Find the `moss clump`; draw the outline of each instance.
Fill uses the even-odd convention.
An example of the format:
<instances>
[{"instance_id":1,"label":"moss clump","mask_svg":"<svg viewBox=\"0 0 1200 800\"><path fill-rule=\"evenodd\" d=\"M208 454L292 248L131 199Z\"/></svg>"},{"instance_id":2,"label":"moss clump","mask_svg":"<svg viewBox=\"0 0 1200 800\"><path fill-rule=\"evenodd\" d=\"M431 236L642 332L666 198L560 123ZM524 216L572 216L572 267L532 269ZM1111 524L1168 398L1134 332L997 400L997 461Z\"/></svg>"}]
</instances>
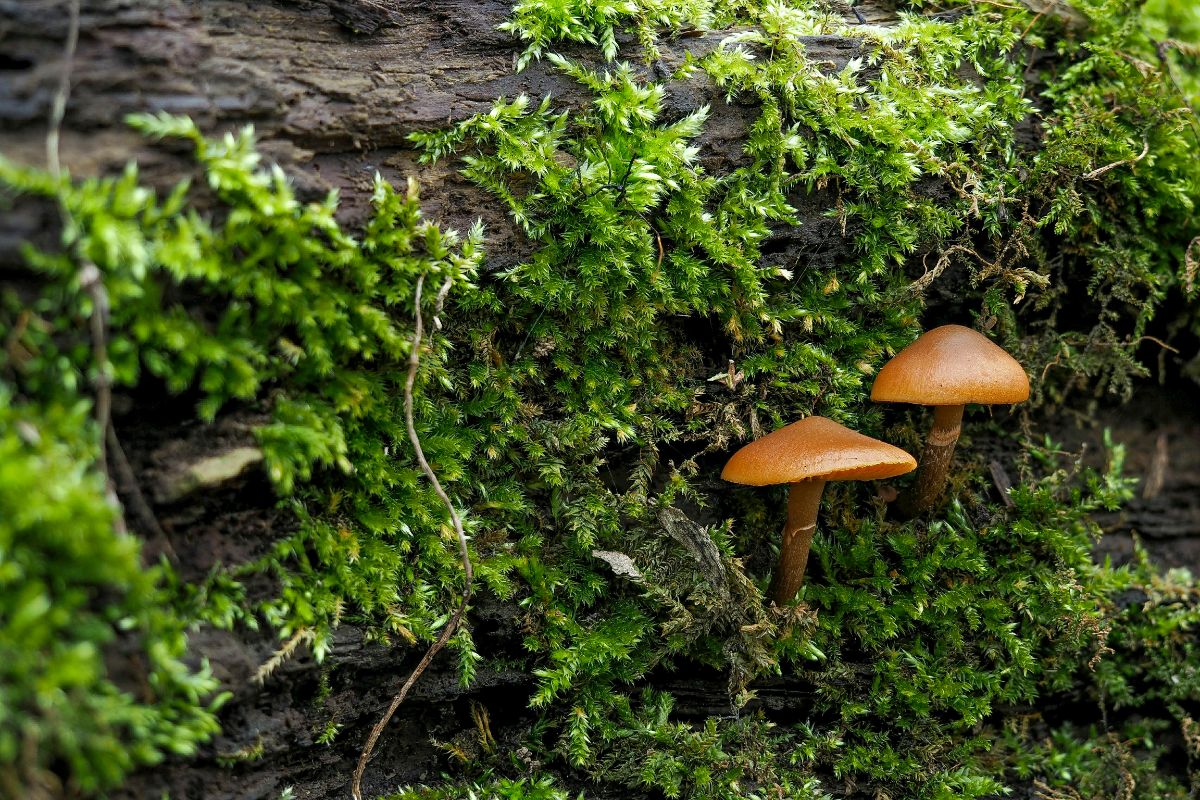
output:
<instances>
[{"instance_id":1,"label":"moss clump","mask_svg":"<svg viewBox=\"0 0 1200 800\"><path fill-rule=\"evenodd\" d=\"M36 406L17 401L7 389L0 387L0 794L17 798L63 789L88 793L115 785L131 767L157 762L165 753L188 755L218 729L214 713L223 698L211 696L217 684L206 668L192 670L185 661L185 623L170 611L171 598L161 588L157 569L145 570L140 561L140 541L117 530L101 474L91 467L96 454L85 404ZM126 674L112 674L105 654L117 647L129 665Z\"/></svg>"},{"instance_id":2,"label":"moss clump","mask_svg":"<svg viewBox=\"0 0 1200 800\"><path fill-rule=\"evenodd\" d=\"M1071 390L1089 385L1128 397L1132 379L1150 374L1137 357L1149 324L1166 298L1194 300L1184 252L1196 234L1192 220L1200 183L1200 170L1191 154L1200 146L1200 126L1188 98L1160 60L1151 32L1158 24L1136 4L1120 2L1091 2L1079 4L1087 19L1087 37L1077 40L1066 38L1055 43L1065 61L1043 77L1041 149L1025 158L1026 171L1022 188L1025 196L1009 235L1014 245L1041 261L1048 283L1027 312L1029 360L1054 377L1039 388L1048 400L1059 401ZM1048 41L1044 33L1030 40L1035 44Z\"/></svg>"},{"instance_id":3,"label":"moss clump","mask_svg":"<svg viewBox=\"0 0 1200 800\"><path fill-rule=\"evenodd\" d=\"M1200 585L1187 569L1162 572L1150 563L1144 550L1135 543L1135 559L1128 568L1101 573L1108 586L1104 602L1107 635L1105 651L1076 673L1079 685L1097 705L1101 718L1096 724L1052 723L1035 711L1005 720L994 767L1019 780L1035 784L1047 798L1102 797L1141 797L1177 800L1193 796L1200 787L1200 733L1195 720L1200 681L1198 673L1196 624L1200 621Z\"/></svg>"},{"instance_id":4,"label":"moss clump","mask_svg":"<svg viewBox=\"0 0 1200 800\"><path fill-rule=\"evenodd\" d=\"M52 766L85 790L112 785L131 766L170 752L185 752L216 729L205 697L215 686L204 672L191 676L181 663L185 626L202 621L225 626L264 618L285 637L302 637L321 658L343 614L370 615L379 635L428 636L441 616L429 584L453 584L458 561L451 553L440 559L440 501L419 482L416 465L387 455L407 441L401 410L416 275L450 290L467 282L477 258L478 230L462 242L421 219L414 185L403 195L377 180L374 213L360 242L341 230L333 218L337 198L302 205L280 170L261 168L250 131L218 140L204 139L188 119L142 117L133 122L146 133L190 140L220 211L205 217L190 208L187 182L161 200L139 184L133 167L117 178L68 183L0 161L0 182L19 192L52 197L69 217L62 253L27 252L44 285L33 303L11 291L0 297L0 329L9 345L0 356L0 387L27 415L4 420L4 443L23 457L5 466L23 479L7 486L3 532L19 547L11 581L16 622L35 612L50 616L45 639L13 640L11 661L27 673L16 686L4 728L3 755L19 787ZM89 379L103 370L121 387L135 384L150 372L171 390L196 392L200 417L211 418L230 400L265 402L272 418L256 432L274 483L301 525L260 561L213 574L202 592L182 584L165 568L142 572L137 538L120 536L95 463L99 427L87 424ZM125 629L146 634L140 651L161 690L141 703L117 692L104 673L102 648ZM81 262L100 270L111 306L107 364L96 364L82 321L92 315L91 299L78 285ZM450 408L434 414L425 406L422 421L429 454L446 471L468 451ZM247 603L239 578L263 571L275 576L279 593ZM33 469L40 455L22 452L21 425L42 442L55 469ZM319 492L298 486L322 467L334 475ZM43 653L57 628L77 630L81 636ZM427 354L423 378L439 380L437 351ZM78 512L81 528L65 539L56 529ZM61 483L32 492L27 485L61 473ZM55 711L63 703L90 719L76 727L74 715ZM470 638L465 634L455 640L470 665ZM41 575L57 575L54 591L39 589ZM129 600L95 607L109 593ZM46 698L25 697L44 683ZM441 415L442 432L424 427ZM69 448L49 445L69 433ZM29 502L24 515L7 513ZM423 551L415 572L412 551Z\"/></svg>"},{"instance_id":5,"label":"moss clump","mask_svg":"<svg viewBox=\"0 0 1200 800\"><path fill-rule=\"evenodd\" d=\"M385 800L485 800L569 800L573 797L570 793L557 787L551 777L540 777L535 779L516 779L498 778L471 784L435 788L425 787L407 789L393 795L389 795Z\"/></svg>"},{"instance_id":6,"label":"moss clump","mask_svg":"<svg viewBox=\"0 0 1200 800\"><path fill-rule=\"evenodd\" d=\"M551 46L563 41L587 43L598 46L608 60L614 59L619 51L618 35L621 31L634 33L650 58L658 55L657 43L660 30L690 27L705 27L712 23L714 13L721 13L712 0L521 0L514 4L512 17L499 28L511 33L525 44L525 50L517 59L517 70L524 69L532 59L541 59Z\"/></svg>"}]
</instances>

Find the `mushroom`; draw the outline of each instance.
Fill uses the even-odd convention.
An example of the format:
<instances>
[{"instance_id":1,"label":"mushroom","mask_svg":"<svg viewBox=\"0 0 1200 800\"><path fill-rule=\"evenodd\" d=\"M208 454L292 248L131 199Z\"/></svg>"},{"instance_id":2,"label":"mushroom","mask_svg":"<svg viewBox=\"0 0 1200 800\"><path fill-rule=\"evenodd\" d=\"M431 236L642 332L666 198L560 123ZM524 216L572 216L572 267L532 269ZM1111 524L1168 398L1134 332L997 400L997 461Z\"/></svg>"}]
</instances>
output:
<instances>
[{"instance_id":1,"label":"mushroom","mask_svg":"<svg viewBox=\"0 0 1200 800\"><path fill-rule=\"evenodd\" d=\"M781 606L793 599L802 583L815 528L818 508L825 484L828 480L868 480L905 474L916 468L915 459L903 450L851 430L825 417L811 416L773 432L744 446L731 457L722 471L722 479L736 483L757 486L789 484L787 520L784 527L778 562L768 592L775 603Z\"/></svg>"},{"instance_id":2,"label":"mushroom","mask_svg":"<svg viewBox=\"0 0 1200 800\"><path fill-rule=\"evenodd\" d=\"M1012 356L979 332L959 325L945 325L926 332L882 367L873 384L871 399L878 402L904 402L935 407L933 424L923 449L914 485L900 496L896 506L901 517L910 518L930 507L943 491L959 434L965 404L1011 404L1029 399L1029 381L1024 369Z\"/></svg>"}]
</instances>

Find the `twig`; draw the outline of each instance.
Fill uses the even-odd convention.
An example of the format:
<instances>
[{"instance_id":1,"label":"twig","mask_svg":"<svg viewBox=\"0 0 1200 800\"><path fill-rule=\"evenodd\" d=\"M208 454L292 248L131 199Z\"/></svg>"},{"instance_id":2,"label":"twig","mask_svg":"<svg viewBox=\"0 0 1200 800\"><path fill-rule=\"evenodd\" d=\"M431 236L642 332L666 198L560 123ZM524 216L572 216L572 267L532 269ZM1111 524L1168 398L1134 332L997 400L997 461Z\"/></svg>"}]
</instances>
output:
<instances>
[{"instance_id":1,"label":"twig","mask_svg":"<svg viewBox=\"0 0 1200 800\"><path fill-rule=\"evenodd\" d=\"M1039 20L1044 16L1044 12L1037 12L1036 14L1020 35L1018 39L1023 41Z\"/></svg>"},{"instance_id":2,"label":"twig","mask_svg":"<svg viewBox=\"0 0 1200 800\"><path fill-rule=\"evenodd\" d=\"M973 249L967 246L956 244L941 252L937 261L932 269L927 269L925 273L909 285L908 290L913 294L922 294L945 270L949 265L953 254L960 252L973 256L982 263L991 265Z\"/></svg>"},{"instance_id":3,"label":"twig","mask_svg":"<svg viewBox=\"0 0 1200 800\"><path fill-rule=\"evenodd\" d=\"M105 478L106 488L110 500L117 509L121 508L109 473L107 457L107 444L111 415L111 387L108 372L107 339L108 309L108 297L99 267L83 258L78 277L81 290L87 294L91 301L90 333L96 372L95 387L95 416L100 429L98 464ZM58 86L52 100L46 142L46 155L49 172L58 180L62 174L59 150L62 126L71 89L71 75L79 38L80 22L80 0L67 0L68 16L68 29ZM59 209L65 227L69 223L67 209L60 202ZM124 528L123 520L117 524Z\"/></svg>"},{"instance_id":4,"label":"twig","mask_svg":"<svg viewBox=\"0 0 1200 800\"><path fill-rule=\"evenodd\" d=\"M108 451L120 481L130 503L131 509L145 529L147 534L157 543L161 553L165 553L172 562L179 564L179 558L166 534L142 492L135 473L121 445L114 426L110 424L107 431L107 439ZM143 558L153 560L156 554L143 550Z\"/></svg>"},{"instance_id":5,"label":"twig","mask_svg":"<svg viewBox=\"0 0 1200 800\"><path fill-rule=\"evenodd\" d=\"M461 518L425 456L415 427L413 410L415 381L419 366L419 356L423 335L423 319L421 311L421 299L424 279L424 274L418 278L415 289L415 324L405 388L404 403L406 429L419 465L436 493L446 506L457 536L460 555L464 571L464 586L459 607L395 696L386 712L371 730L353 775L352 794L354 800L361 800L361 782L366 766L383 731L416 682L438 652L443 648L460 625L472 595L473 570ZM447 291L448 282L439 293L438 309Z\"/></svg>"},{"instance_id":6,"label":"twig","mask_svg":"<svg viewBox=\"0 0 1200 800\"><path fill-rule=\"evenodd\" d=\"M98 267L85 259L79 273L80 286L88 295L92 302L90 321L90 330L96 373L95 381L96 403L95 414L100 433L98 461L112 492L111 479L108 469L107 446L108 432L111 428L111 409L112 403L111 384L108 368L107 341L108 315L109 308L107 292L103 283L103 277Z\"/></svg>"},{"instance_id":7,"label":"twig","mask_svg":"<svg viewBox=\"0 0 1200 800\"><path fill-rule=\"evenodd\" d=\"M46 144L48 166L52 175L57 178L61 172L59 153L60 132L70 91L70 80L73 62L78 42L80 22L80 7L79 0L67 0L69 18L67 38L64 47L63 64L56 93L52 100Z\"/></svg>"},{"instance_id":8,"label":"twig","mask_svg":"<svg viewBox=\"0 0 1200 800\"><path fill-rule=\"evenodd\" d=\"M1146 157L1149 151L1149 144L1148 139L1144 139L1144 146L1142 151L1137 157L1130 159L1125 159L1117 161L1096 169L1082 176L1082 180L1092 180L1120 166L1136 164Z\"/></svg>"},{"instance_id":9,"label":"twig","mask_svg":"<svg viewBox=\"0 0 1200 800\"><path fill-rule=\"evenodd\" d=\"M1179 350L1156 337L1151 335L1143 335L1136 340L1133 344L1136 345L1144 341L1149 341L1154 343L1164 350L1177 354L1179 354Z\"/></svg>"}]
</instances>

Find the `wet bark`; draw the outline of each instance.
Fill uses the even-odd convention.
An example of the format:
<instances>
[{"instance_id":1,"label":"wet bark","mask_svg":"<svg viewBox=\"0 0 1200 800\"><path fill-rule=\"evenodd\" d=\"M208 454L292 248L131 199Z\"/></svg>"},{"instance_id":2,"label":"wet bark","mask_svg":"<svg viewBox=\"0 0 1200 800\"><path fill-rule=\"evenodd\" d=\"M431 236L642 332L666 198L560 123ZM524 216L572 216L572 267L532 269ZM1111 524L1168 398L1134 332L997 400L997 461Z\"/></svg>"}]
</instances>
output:
<instances>
[{"instance_id":1,"label":"wet bark","mask_svg":"<svg viewBox=\"0 0 1200 800\"><path fill-rule=\"evenodd\" d=\"M368 204L370 180L376 169L393 182L415 175L422 183L425 213L440 224L464 230L481 216L489 231L489 264L497 270L523 257L528 246L495 201L457 176L453 164L419 165L405 137L413 131L436 129L488 109L498 97L553 95L565 109L587 102L578 84L537 60L519 75L512 70L520 44L496 29L511 9L509 0L429 0L413 3L355 0L253 2L248 0L83 0L82 28L62 144L63 163L77 176L110 172L136 158L150 180L170 184L190 169L188 163L128 129L121 120L130 112L163 111L189 115L211 132L254 123L266 153L290 171L302 192L315 198L333 187L340 191L344 217L360 217ZM59 70L67 17L60 0L0 0L0 152L21 162L43 164L45 125ZM707 103L716 110L701 140L703 163L714 172L741 161L746 128L758 112L753 104L727 104L723 93L701 76L671 83L664 116L673 120ZM665 42L661 62L638 65L646 79L667 79L687 53L699 56L716 49L724 33ZM815 36L806 43L810 57L837 70L862 50L858 40ZM0 225L0 264L13 261L13 244L44 227L45 218L18 210ZM841 250L828 242L842 239L834 221L786 232L784 246L804 245L833 259ZM585 62L597 62L595 47L567 46L559 51ZM370 28L362 14L379 23L370 35L352 32ZM886 13L859 6L872 19L886 18ZM801 212L818 208L801 200Z\"/></svg>"}]
</instances>

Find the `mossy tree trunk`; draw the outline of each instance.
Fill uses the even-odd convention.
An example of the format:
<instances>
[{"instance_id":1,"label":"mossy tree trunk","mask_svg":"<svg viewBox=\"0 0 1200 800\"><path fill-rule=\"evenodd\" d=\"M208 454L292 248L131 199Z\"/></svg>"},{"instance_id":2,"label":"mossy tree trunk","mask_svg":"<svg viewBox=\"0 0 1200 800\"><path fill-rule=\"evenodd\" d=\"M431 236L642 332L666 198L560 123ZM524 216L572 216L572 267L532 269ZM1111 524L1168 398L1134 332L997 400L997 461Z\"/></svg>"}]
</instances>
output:
<instances>
[{"instance_id":1,"label":"mossy tree trunk","mask_svg":"<svg viewBox=\"0 0 1200 800\"><path fill-rule=\"evenodd\" d=\"M519 74L512 69L520 45L496 29L512 9L507 0L441 0L388 4L357 0L251 2L234 0L83 0L81 30L61 144L62 164L76 177L112 173L136 159L147 181L166 187L194 169L190 159L151 144L123 124L125 114L159 110L192 116L208 132L255 125L265 152L291 174L303 199L317 199L333 188L341 192L341 213L352 222L366 211L374 172L399 185L410 175L421 181L424 212L442 226L465 230L480 216L487 225L488 270L501 270L526 256L531 248L497 202L455 173L453 162L422 166L404 137L412 131L434 129L489 109L498 96L553 94L565 107L587 101L578 84L538 61ZM207 658L233 699L222 712L223 734L196 759L166 764L136 775L115 797L275 798L289 785L299 798L344 796L363 737L421 653L419 647L368 645L354 625L344 624L326 664L318 666L302 647L261 684L255 674L280 645L272 631L198 631L190 640L195 658ZM258 557L293 526L254 459L251 428L262 421L262 408L230 407L211 425L196 424L192 399L147 386L115 398L114 427L132 470L111 469L133 531L147 537L147 561L169 556L184 580L198 580L217 564L232 565ZM481 671L469 692L459 688L454 666L438 662L425 676L382 740L364 786L366 794L436 777L446 762L430 739L446 740L471 729L470 700L484 702L499 740L531 719L526 702L532 680L520 672ZM68 19L63 2L0 3L0 152L19 162L44 165L47 118L61 68ZM732 104L701 76L672 83L664 117L678 118L707 103L715 109L701 141L703 162L721 170L742 162L746 128L758 116L757 106ZM0 282L19 286L31 279L21 266L20 242L54 243L58 216L50 206L23 201L0 216ZM831 203L813 196L795 198L806 225L779 231L772 252L781 260L800 250L832 263L848 248L836 222L819 215ZM484 604L472 611L473 634L482 653L520 652L520 625L515 609ZM722 36L718 34L664 43L662 62L637 66L648 79L666 78L686 57L711 51ZM808 56L835 71L860 52L861 43L849 38L811 37ZM679 705L703 713L727 706L723 676L691 682ZM759 692L773 708L786 709L801 695L768 685ZM315 743L325 721L335 717L346 724L332 746ZM111 668L135 687L138 666L117 654ZM857 11L873 22L887 21L888 13L865 3ZM563 49L583 62L598 63L594 48Z\"/></svg>"},{"instance_id":2,"label":"mossy tree trunk","mask_svg":"<svg viewBox=\"0 0 1200 800\"><path fill-rule=\"evenodd\" d=\"M420 180L424 213L440 225L465 230L481 216L487 227L487 270L500 271L524 259L533 249L493 196L457 175L454 160L422 165L405 137L488 111L498 97L555 95L558 107L579 107L591 99L573 79L537 60L519 74L512 67L522 47L496 28L511 13L511 0L274 0L82 0L82 27L62 139L62 162L77 177L110 173L136 159L147 181L166 187L195 170L192 159L149 143L121 121L130 112L161 111L192 116L208 133L255 124L264 150L292 176L303 199L316 199L337 188L348 223L366 215L374 172L400 186L409 175ZM232 698L222 712L223 733L196 758L170 762L137 774L113 798L275 798L290 785L298 798L344 797L366 733L423 652L421 646L370 644L353 624L342 623L326 663L318 665L301 645L268 676L261 671L281 645L273 630L197 631L190 639L194 658L207 658ZM269 419L263 407L229 405L211 425L195 422L195 397L177 397L145 380L137 390L114 397L114 427L130 468L110 467L132 531L146 539L146 561L169 558L183 580L198 581L217 565L237 565L262 556L296 525L262 472L252 429ZM435 781L448 762L433 740L473 743L472 702L487 708L498 746L517 752L519 737L533 717L527 706L534 678L516 669L481 668L469 690L461 689L453 660L443 656L427 672L382 739L363 786L368 797L410 782ZM17 161L44 164L46 124L62 61L68 18L60 1L0 0L0 152ZM701 73L670 82L663 117L668 123L708 104L713 111L699 140L701 163L713 175L745 163L746 132L761 111L756 104L732 103ZM851 257L851 240L838 220L824 213L842 202L833 189L790 197L804 224L778 228L762 251L773 265L824 270ZM1165 489L1133 504L1130 517L1150 537L1197 531L1193 450L1176 459ZM17 246L25 240L53 245L59 214L47 205L26 202L0 210L0 285L30 286ZM470 612L474 643L485 656L521 656L524 620L519 609L483 597ZM679 716L693 718L729 714L726 675L653 675L649 679L674 695ZM802 678L758 680L754 705L782 718L804 719L810 708ZM690 55L712 52L725 33L663 42L661 61L636 67L647 80L664 80ZM833 72L864 52L861 39L823 36L805 40L807 58ZM114 650L107 666L133 692L146 692L137 656ZM890 13L870 2L844 9L846 20L888 24ZM556 47L584 64L599 65L595 47ZM1172 437L1195 440L1196 420L1181 413ZM247 590L266 598L274 589L262 575L247 580ZM330 746L317 741L331 719L343 727ZM1171 563L1194 562L1195 547ZM946 190L929 180L931 195Z\"/></svg>"}]
</instances>

